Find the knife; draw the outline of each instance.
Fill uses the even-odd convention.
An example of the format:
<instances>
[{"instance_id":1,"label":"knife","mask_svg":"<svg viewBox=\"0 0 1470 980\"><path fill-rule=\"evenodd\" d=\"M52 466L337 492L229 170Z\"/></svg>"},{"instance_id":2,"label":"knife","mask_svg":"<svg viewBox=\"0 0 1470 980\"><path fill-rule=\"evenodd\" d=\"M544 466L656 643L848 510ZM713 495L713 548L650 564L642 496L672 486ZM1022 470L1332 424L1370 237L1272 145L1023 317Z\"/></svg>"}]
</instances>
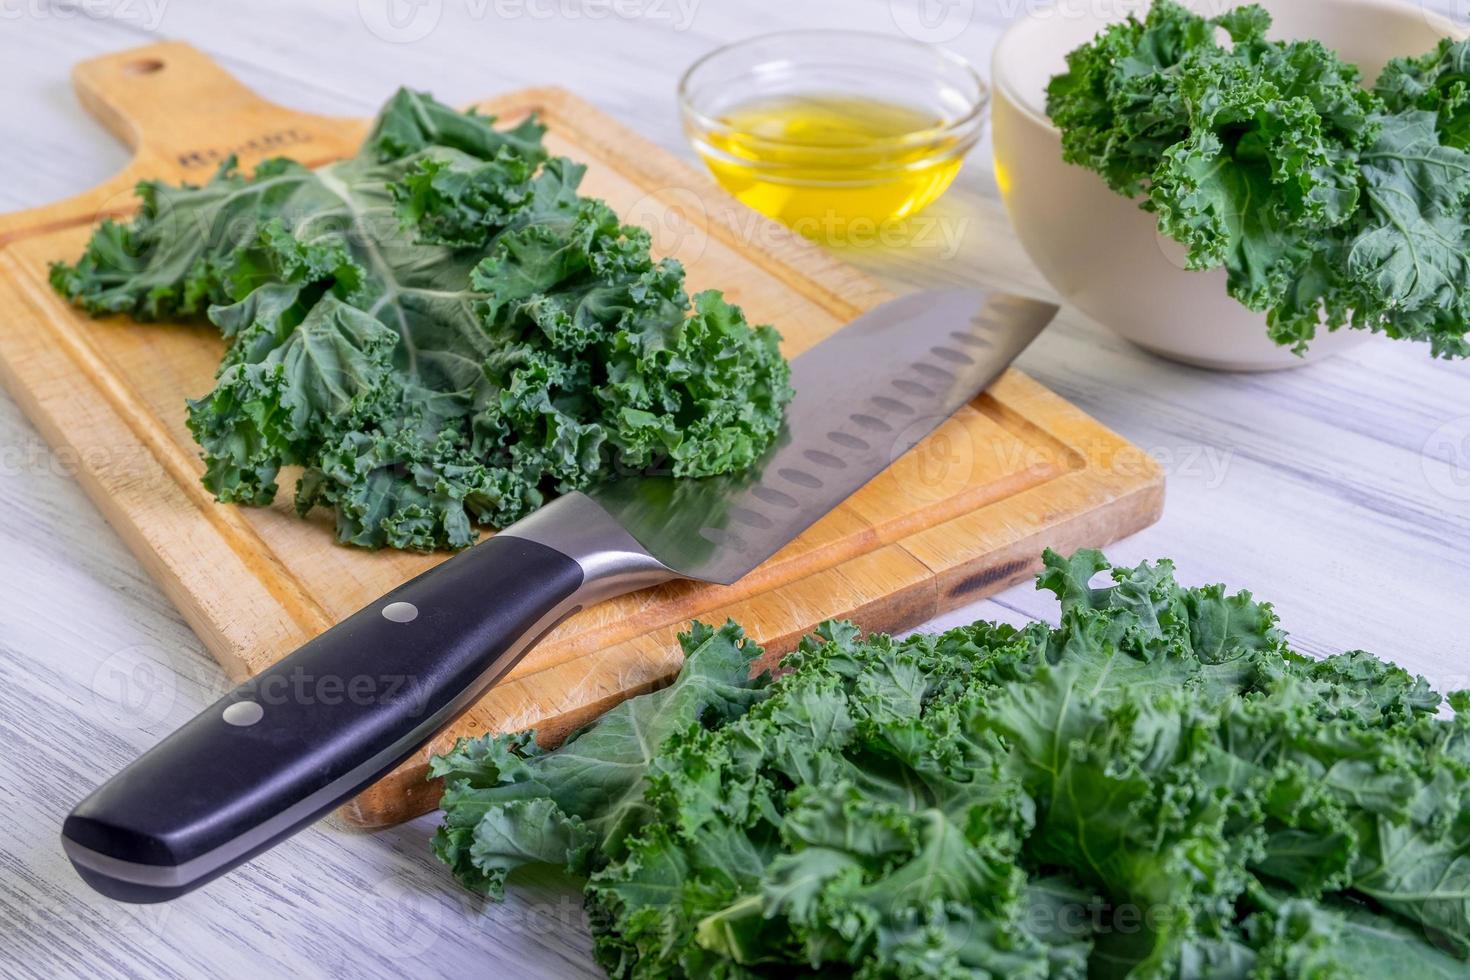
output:
<instances>
[{"instance_id":1,"label":"knife","mask_svg":"<svg viewBox=\"0 0 1470 980\"><path fill-rule=\"evenodd\" d=\"M572 492L392 591L223 697L83 800L63 822L63 848L82 879L104 895L128 902L157 902L183 895L253 857L326 813L401 763L484 694L542 638L571 615L602 600L677 578L733 584L860 488L995 380L1054 317L1056 307L998 292L947 290L901 296L858 318L792 362L793 397L781 438L748 473L693 480L654 475L621 478L585 492Z\"/></svg>"}]
</instances>

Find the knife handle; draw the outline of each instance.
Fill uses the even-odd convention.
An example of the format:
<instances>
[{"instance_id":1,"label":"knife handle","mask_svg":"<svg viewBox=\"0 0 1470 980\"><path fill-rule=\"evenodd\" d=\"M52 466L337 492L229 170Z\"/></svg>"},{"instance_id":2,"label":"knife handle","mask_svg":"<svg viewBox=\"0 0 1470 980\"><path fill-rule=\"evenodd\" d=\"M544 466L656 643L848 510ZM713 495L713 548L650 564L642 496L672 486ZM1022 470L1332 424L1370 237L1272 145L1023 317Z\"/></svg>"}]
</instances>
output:
<instances>
[{"instance_id":1,"label":"knife handle","mask_svg":"<svg viewBox=\"0 0 1470 980\"><path fill-rule=\"evenodd\" d=\"M249 859L324 814L405 760L502 677L537 641L572 613L595 601L674 577L588 497L570 493L517 524L392 591L226 695L87 797L65 820L62 836L67 854L83 879L104 895L127 902L157 902L180 896Z\"/></svg>"}]
</instances>

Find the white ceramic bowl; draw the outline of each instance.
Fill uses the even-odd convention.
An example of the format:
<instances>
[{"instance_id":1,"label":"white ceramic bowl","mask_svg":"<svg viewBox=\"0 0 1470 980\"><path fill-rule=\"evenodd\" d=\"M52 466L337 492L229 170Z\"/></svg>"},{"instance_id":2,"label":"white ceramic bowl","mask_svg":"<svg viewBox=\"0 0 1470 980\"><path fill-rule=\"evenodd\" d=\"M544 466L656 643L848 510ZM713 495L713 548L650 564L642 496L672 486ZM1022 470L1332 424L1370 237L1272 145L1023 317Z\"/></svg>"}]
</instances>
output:
<instances>
[{"instance_id":1,"label":"white ceramic bowl","mask_svg":"<svg viewBox=\"0 0 1470 980\"><path fill-rule=\"evenodd\" d=\"M1141 15L1148 3L1060 0L1057 9L1016 23L999 42L992 64L993 128L997 178L1010 218L1027 252L1058 293L1075 306L1125 338L1164 357L1211 369L1261 371L1293 367L1355 347L1369 337L1364 331L1321 332L1304 358L1270 342L1263 316L1244 308L1227 294L1225 270L1191 271L1184 268L1182 247L1158 233L1155 219L1128 199L1115 193L1093 172L1063 162L1060 135L1045 114L1045 88L1051 77L1065 70L1065 55L1132 10ZM1444 36L1466 37L1466 28L1427 12L1412 0L1257 0L1274 15L1273 37L1284 39L1316 38L1360 67L1369 85L1391 58L1426 53ZM1228 0L1186 0L1186 6L1212 16L1236 5Z\"/></svg>"}]
</instances>

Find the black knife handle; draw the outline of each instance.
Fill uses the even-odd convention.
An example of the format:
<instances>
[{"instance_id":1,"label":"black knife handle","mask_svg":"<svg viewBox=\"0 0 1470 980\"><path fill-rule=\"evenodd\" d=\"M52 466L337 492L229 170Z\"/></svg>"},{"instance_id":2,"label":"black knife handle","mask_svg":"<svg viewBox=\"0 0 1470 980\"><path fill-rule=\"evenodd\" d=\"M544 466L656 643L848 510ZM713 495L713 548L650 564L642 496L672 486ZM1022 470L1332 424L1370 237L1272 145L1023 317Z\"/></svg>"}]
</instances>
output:
<instances>
[{"instance_id":1,"label":"black knife handle","mask_svg":"<svg viewBox=\"0 0 1470 980\"><path fill-rule=\"evenodd\" d=\"M152 902L174 898L222 874L324 814L399 764L472 703L548 631L586 603L670 576L615 528L591 526L611 520L586 497L541 514L427 571L358 612L222 698L85 799L64 822L63 843L76 869L98 892L123 901Z\"/></svg>"}]
</instances>

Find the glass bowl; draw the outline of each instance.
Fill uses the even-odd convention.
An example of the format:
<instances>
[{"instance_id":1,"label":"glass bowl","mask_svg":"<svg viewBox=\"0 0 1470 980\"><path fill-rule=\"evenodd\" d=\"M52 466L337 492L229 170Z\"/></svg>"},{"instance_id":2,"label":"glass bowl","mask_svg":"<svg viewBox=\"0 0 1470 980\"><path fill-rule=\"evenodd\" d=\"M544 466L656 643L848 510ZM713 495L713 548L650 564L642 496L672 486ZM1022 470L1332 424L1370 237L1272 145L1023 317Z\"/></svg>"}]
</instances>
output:
<instances>
[{"instance_id":1,"label":"glass bowl","mask_svg":"<svg viewBox=\"0 0 1470 980\"><path fill-rule=\"evenodd\" d=\"M941 48L908 39L855 31L801 30L762 36L725 46L698 60L682 77L677 94L685 132L718 181L739 200L814 239L837 244L863 231L913 215L939 197L950 185L985 126L990 91L969 62Z\"/></svg>"}]
</instances>

